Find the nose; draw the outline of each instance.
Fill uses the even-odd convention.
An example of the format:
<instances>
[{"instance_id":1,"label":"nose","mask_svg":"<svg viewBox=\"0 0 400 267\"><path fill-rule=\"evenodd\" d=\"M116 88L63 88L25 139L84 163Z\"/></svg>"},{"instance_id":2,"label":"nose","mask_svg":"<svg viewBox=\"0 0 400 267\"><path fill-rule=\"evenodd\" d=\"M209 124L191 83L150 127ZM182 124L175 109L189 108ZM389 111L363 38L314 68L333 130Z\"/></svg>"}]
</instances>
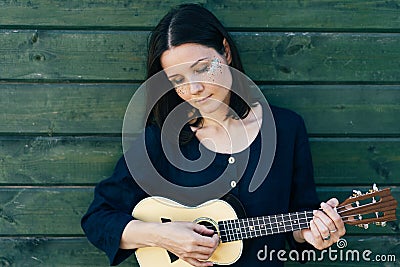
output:
<instances>
[{"instance_id":1,"label":"nose","mask_svg":"<svg viewBox=\"0 0 400 267\"><path fill-rule=\"evenodd\" d=\"M197 94L203 90L204 89L203 85L199 82L190 82L190 93L193 94Z\"/></svg>"}]
</instances>

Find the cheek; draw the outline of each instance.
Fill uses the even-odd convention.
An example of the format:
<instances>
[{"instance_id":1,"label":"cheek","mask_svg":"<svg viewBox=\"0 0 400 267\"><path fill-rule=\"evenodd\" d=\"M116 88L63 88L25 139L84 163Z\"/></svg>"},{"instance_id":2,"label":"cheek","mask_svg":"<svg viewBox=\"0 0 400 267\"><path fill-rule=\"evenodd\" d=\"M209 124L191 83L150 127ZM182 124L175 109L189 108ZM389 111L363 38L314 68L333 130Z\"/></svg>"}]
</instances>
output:
<instances>
[{"instance_id":1,"label":"cheek","mask_svg":"<svg viewBox=\"0 0 400 267\"><path fill-rule=\"evenodd\" d=\"M176 85L175 90L179 97L186 101L190 99L190 95L188 86L186 85L180 85L182 86L177 86Z\"/></svg>"}]
</instances>

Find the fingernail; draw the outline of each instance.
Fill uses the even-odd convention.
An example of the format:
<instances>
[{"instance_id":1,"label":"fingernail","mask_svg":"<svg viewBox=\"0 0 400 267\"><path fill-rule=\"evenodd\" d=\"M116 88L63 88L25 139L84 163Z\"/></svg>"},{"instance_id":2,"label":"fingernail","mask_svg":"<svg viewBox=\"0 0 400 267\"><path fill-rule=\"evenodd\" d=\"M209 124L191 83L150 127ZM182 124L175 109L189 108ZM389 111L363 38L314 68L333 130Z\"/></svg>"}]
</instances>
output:
<instances>
[{"instance_id":1,"label":"fingernail","mask_svg":"<svg viewBox=\"0 0 400 267\"><path fill-rule=\"evenodd\" d=\"M313 215L316 215L317 214L317 210L313 210Z\"/></svg>"}]
</instances>

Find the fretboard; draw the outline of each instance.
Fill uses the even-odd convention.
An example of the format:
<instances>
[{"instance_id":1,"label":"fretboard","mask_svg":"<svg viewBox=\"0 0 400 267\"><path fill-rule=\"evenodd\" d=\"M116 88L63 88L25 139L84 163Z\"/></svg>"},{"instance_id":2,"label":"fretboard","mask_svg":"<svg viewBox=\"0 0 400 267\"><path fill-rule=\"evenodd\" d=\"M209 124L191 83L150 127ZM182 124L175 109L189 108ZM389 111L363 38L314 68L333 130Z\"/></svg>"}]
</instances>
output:
<instances>
[{"instance_id":1,"label":"fretboard","mask_svg":"<svg viewBox=\"0 0 400 267\"><path fill-rule=\"evenodd\" d=\"M220 233L220 238L223 243L228 242L264 236L309 228L309 223L313 216L312 211L304 211L302 212L296 212L284 214L266 216L242 219L228 220L218 222L218 225Z\"/></svg>"}]
</instances>

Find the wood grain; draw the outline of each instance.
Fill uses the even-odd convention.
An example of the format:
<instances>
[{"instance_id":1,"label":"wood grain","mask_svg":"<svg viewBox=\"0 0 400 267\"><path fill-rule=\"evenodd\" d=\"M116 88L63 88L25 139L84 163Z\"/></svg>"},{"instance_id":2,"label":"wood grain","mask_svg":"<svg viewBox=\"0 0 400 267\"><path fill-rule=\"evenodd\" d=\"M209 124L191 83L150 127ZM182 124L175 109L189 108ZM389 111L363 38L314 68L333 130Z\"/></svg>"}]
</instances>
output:
<instances>
[{"instance_id":1,"label":"wood grain","mask_svg":"<svg viewBox=\"0 0 400 267\"><path fill-rule=\"evenodd\" d=\"M0 137L0 185L26 186L61 185L92 185L112 174L115 165L122 153L121 139L117 137L110 138L106 137L13 137ZM310 142L314 166L315 180L318 185L362 185L376 183L380 185L398 185L400 174L399 166L400 140L396 138L311 138Z\"/></svg>"},{"instance_id":2,"label":"wood grain","mask_svg":"<svg viewBox=\"0 0 400 267\"><path fill-rule=\"evenodd\" d=\"M292 0L272 1L237 0L231 1L224 0L214 1L201 0L195 2L200 3L211 11L222 21L225 26L232 28L250 29L254 28L267 30L284 28L297 29L359 30L398 30L400 21L398 10L400 5L400 1L366 0L340 1L336 0L330 1L306 0L301 2ZM54 2L50 0L38 0L22 2L6 1L0 3L0 25L20 26L75 27L111 27L116 28L139 27L154 27L166 12L172 7L178 4L193 1L179 1L175 0L159 1L119 1L115 0L94 2L87 0L74 2L66 1Z\"/></svg>"},{"instance_id":3,"label":"wood grain","mask_svg":"<svg viewBox=\"0 0 400 267\"><path fill-rule=\"evenodd\" d=\"M273 82L351 82L394 83L400 81L399 67L400 57L399 35L389 33L356 33L260 32L234 32L233 36L238 46L246 72L253 80ZM144 31L85 31L27 30L0 30L1 64L0 79L13 80L22 80L59 81L63 80L83 81L87 80L110 81L143 80L145 77L146 47L148 32Z\"/></svg>"},{"instance_id":4,"label":"wood grain","mask_svg":"<svg viewBox=\"0 0 400 267\"><path fill-rule=\"evenodd\" d=\"M110 266L105 253L96 248L88 242L85 237L61 237L57 238L53 237L15 237L13 238L0 238L0 266L74 266L78 267L85 266ZM131 257L119 266L126 267L138 267L135 257Z\"/></svg>"},{"instance_id":5,"label":"wood grain","mask_svg":"<svg viewBox=\"0 0 400 267\"><path fill-rule=\"evenodd\" d=\"M84 135L121 134L122 125L127 106L136 89L141 85L137 83L101 83L71 84L64 83L48 84L22 83L0 83L0 134L32 134L49 136L60 135ZM400 133L400 125L399 121L400 111L400 85L277 85L271 86L264 85L259 87L266 96L270 104L288 108L300 114L305 120L309 134L313 136L353 136L398 137ZM138 111L143 107L138 105Z\"/></svg>"}]
</instances>

